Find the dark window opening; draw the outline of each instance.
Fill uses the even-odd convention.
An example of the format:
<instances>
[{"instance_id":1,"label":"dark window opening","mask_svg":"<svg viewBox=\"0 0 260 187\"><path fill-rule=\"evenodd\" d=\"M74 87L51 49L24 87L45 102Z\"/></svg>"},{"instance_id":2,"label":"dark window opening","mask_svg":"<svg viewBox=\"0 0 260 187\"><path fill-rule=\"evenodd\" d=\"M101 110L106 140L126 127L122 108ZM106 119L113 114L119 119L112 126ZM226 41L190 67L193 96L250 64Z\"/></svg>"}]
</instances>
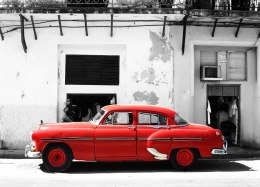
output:
<instances>
[{"instance_id":1,"label":"dark window opening","mask_svg":"<svg viewBox=\"0 0 260 187\"><path fill-rule=\"evenodd\" d=\"M75 8L88 7L107 7L109 3L109 0L69 0L65 1L67 2L67 7Z\"/></svg>"},{"instance_id":2,"label":"dark window opening","mask_svg":"<svg viewBox=\"0 0 260 187\"><path fill-rule=\"evenodd\" d=\"M68 85L119 85L119 61L120 57L115 55L66 55L65 78L65 84Z\"/></svg>"},{"instance_id":3,"label":"dark window opening","mask_svg":"<svg viewBox=\"0 0 260 187\"><path fill-rule=\"evenodd\" d=\"M67 94L67 101L66 106L64 109L64 113L63 122L73 122L88 121L96 115L96 113L100 111L102 107L108 105L112 104L116 104L116 94Z\"/></svg>"}]
</instances>

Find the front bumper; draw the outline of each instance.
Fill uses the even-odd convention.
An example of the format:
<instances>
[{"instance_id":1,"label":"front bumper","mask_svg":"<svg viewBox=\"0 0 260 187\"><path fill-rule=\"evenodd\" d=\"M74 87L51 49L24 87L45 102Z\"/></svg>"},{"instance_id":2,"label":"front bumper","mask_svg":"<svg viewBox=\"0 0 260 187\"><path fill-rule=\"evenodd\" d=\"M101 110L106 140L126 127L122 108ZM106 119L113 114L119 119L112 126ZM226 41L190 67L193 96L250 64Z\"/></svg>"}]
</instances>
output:
<instances>
[{"instance_id":1,"label":"front bumper","mask_svg":"<svg viewBox=\"0 0 260 187\"><path fill-rule=\"evenodd\" d=\"M41 154L40 152L31 151L34 149L34 146L32 142L31 144L26 146L25 149L25 157L34 158L40 158Z\"/></svg>"},{"instance_id":2,"label":"front bumper","mask_svg":"<svg viewBox=\"0 0 260 187\"><path fill-rule=\"evenodd\" d=\"M214 155L226 155L227 153L227 141L224 141L223 148L224 149L214 149L210 152Z\"/></svg>"}]
</instances>

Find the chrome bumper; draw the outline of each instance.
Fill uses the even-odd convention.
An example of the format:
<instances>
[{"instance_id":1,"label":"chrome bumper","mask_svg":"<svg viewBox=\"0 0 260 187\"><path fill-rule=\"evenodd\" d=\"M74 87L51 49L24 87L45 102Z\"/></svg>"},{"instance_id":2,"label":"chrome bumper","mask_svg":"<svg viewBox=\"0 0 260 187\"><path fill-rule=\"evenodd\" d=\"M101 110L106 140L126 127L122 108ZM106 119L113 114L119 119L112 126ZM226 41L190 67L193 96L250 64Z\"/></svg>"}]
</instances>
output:
<instances>
[{"instance_id":1,"label":"chrome bumper","mask_svg":"<svg viewBox=\"0 0 260 187\"><path fill-rule=\"evenodd\" d=\"M34 158L40 158L41 154L40 152L33 152L32 150L33 146L32 142L31 144L26 146L25 149L25 157Z\"/></svg>"},{"instance_id":2,"label":"chrome bumper","mask_svg":"<svg viewBox=\"0 0 260 187\"><path fill-rule=\"evenodd\" d=\"M211 153L214 155L226 155L227 153L227 141L224 141L223 149L213 149Z\"/></svg>"}]
</instances>

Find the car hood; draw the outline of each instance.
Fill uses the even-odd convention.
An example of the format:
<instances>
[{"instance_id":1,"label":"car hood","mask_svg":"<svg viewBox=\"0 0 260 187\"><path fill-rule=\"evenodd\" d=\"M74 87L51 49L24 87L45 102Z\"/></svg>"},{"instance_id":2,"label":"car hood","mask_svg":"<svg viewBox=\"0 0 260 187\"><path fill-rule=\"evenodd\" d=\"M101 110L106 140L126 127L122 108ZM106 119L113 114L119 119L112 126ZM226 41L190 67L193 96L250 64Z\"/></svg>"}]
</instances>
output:
<instances>
[{"instance_id":1,"label":"car hood","mask_svg":"<svg viewBox=\"0 0 260 187\"><path fill-rule=\"evenodd\" d=\"M58 130L65 129L72 129L89 128L94 128L95 126L96 125L89 123L91 122L71 122L67 123L49 123L41 124L39 128L39 130L56 130L60 129Z\"/></svg>"}]
</instances>

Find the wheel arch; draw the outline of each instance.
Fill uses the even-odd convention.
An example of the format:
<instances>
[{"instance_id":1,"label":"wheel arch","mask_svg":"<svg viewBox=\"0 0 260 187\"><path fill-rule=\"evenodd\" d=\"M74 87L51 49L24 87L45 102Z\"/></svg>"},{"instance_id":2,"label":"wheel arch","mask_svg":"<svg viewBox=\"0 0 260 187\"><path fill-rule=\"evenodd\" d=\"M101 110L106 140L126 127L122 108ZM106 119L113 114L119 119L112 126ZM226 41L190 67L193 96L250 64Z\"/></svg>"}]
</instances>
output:
<instances>
[{"instance_id":1,"label":"wheel arch","mask_svg":"<svg viewBox=\"0 0 260 187\"><path fill-rule=\"evenodd\" d=\"M50 147L55 146L62 146L68 149L70 152L72 156L73 159L74 157L71 147L67 144L62 142L49 142L49 143L45 145L43 149L42 154L44 154L46 150Z\"/></svg>"},{"instance_id":2,"label":"wheel arch","mask_svg":"<svg viewBox=\"0 0 260 187\"><path fill-rule=\"evenodd\" d=\"M177 151L181 149L189 149L195 151L197 154L198 158L202 157L201 156L199 148L195 147L178 147L176 148L172 148L169 152L168 158L170 159L172 155L175 151Z\"/></svg>"}]
</instances>

